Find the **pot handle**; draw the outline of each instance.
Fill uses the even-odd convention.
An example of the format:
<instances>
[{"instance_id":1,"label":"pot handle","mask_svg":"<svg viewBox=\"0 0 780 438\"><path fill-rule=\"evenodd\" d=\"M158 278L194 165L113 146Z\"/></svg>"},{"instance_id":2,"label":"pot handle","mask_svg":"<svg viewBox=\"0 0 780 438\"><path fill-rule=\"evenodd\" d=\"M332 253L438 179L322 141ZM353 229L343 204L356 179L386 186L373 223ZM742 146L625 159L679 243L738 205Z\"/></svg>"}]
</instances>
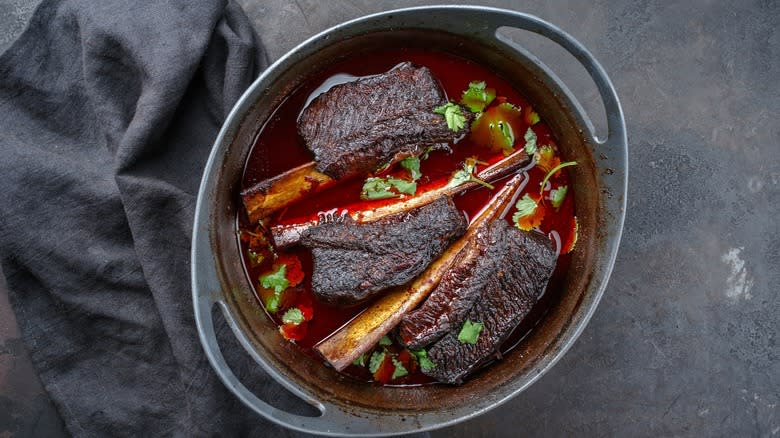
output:
<instances>
[{"instance_id":1,"label":"pot handle","mask_svg":"<svg viewBox=\"0 0 780 438\"><path fill-rule=\"evenodd\" d=\"M224 301L208 296L199 296L196 302L195 316L201 343L208 359L223 382L242 402L270 420L286 426L297 423L296 419L306 419L310 418L290 414L275 407L262 400L242 384L225 360L217 341L212 310L214 305L218 305L232 329L237 324L231 317ZM324 406L299 394L295 394L322 412L324 412ZM239 337L240 342L244 340Z\"/></svg>"},{"instance_id":2,"label":"pot handle","mask_svg":"<svg viewBox=\"0 0 780 438\"><path fill-rule=\"evenodd\" d=\"M589 140L596 144L609 148L614 147L624 149L627 143L626 130L624 115L615 88L601 65L589 51L578 41L570 35L556 26L534 16L510 11L500 11L499 13L487 15L488 24L488 30L496 40L512 49L528 55L528 52L513 41L498 33L499 27L511 27L529 31L545 37L553 41L570 53L586 70L593 80L599 92L606 111L607 123L607 138L602 140L596 136L592 123L587 123L589 130ZM558 80L560 86L566 92L571 93L565 85L547 69L549 74Z\"/></svg>"},{"instance_id":3,"label":"pot handle","mask_svg":"<svg viewBox=\"0 0 780 438\"><path fill-rule=\"evenodd\" d=\"M226 303L220 298L215 298L203 289L194 293L195 316L199 337L207 358L219 377L229 390L247 406L268 420L284 427L303 432L332 435L334 429L339 431L354 430L346 435L365 433L376 428L376 422L372 422L369 417L361 418L350 415L337 406L327 402L320 402L294 386L284 385L291 393L320 411L320 415L311 417L290 413L275 407L258 397L241 382L226 362L217 341L212 311L214 304L220 308L228 324L242 344L248 344L246 337L239 331L237 322L233 318ZM285 379L281 376L261 358L253 354L254 349L244 345L253 357L276 382L284 383Z\"/></svg>"}]
</instances>

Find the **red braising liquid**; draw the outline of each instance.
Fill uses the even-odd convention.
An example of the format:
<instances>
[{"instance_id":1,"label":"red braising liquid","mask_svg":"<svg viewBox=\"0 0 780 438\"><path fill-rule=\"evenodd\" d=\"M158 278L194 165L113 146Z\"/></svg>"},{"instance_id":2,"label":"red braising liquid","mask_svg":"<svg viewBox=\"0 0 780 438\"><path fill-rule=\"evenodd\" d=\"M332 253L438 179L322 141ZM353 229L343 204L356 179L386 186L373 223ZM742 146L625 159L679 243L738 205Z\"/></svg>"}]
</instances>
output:
<instances>
[{"instance_id":1,"label":"red braising liquid","mask_svg":"<svg viewBox=\"0 0 780 438\"><path fill-rule=\"evenodd\" d=\"M529 107L529 102L505 80L475 63L449 54L411 49L395 49L356 55L335 64L290 94L259 132L246 164L242 186L247 187L312 160L312 155L305 147L297 132L296 122L310 95L328 79L345 75L363 76L381 73L404 61L428 67L440 82L450 100L457 101L471 81L484 81L509 103L521 108ZM283 291L278 313L267 315L286 331L281 319L285 309L294 306L310 309L313 318L285 333L297 339L294 344L314 360L322 361L313 347L338 329L371 304L348 308L330 306L317 301L311 291L312 260L310 252L302 248L295 248L285 253L299 257L304 276L302 283ZM316 216L317 212L334 208L367 209L398 201L394 200L364 201L359 198L364 179L356 178L338 184L277 214L267 225L299 222ZM476 144L469 135L452 146L452 154L437 150L421 163L422 178L418 182L418 194L446 183L453 172L461 168L466 158L476 156L479 160L492 163L501 159L503 154L481 144ZM504 353L517 345L543 317L558 297L569 266L570 255L560 255L555 272L544 294L529 314L503 344L501 349ZM563 245L572 238L574 215L573 197L570 192L558 212L545 201L546 215L539 229L546 234L554 230L559 233ZM262 304L270 291L259 286L258 278L272 269L272 261L267 259L254 266L248 255L247 239L238 239L248 280ZM456 197L455 204L472 218L504 184L505 180L494 183L494 191L481 187ZM432 383L431 379L421 373L413 360L406 365L409 375L391 381L393 385L410 385ZM537 166L528 171L530 181L522 192L538 196L545 171ZM537 145L555 144L555 139L548 126L542 120L531 127L537 136ZM351 365L343 372L359 380L372 381L372 376L366 367ZM571 186L567 172L563 170L550 180L554 187ZM517 130L515 147L524 147L523 135L530 124L523 122ZM240 230L253 230L242 212L237 219ZM389 172L406 178L406 171L399 168ZM387 348L394 353L402 353L402 348L395 344ZM511 223L512 209L506 219Z\"/></svg>"}]
</instances>

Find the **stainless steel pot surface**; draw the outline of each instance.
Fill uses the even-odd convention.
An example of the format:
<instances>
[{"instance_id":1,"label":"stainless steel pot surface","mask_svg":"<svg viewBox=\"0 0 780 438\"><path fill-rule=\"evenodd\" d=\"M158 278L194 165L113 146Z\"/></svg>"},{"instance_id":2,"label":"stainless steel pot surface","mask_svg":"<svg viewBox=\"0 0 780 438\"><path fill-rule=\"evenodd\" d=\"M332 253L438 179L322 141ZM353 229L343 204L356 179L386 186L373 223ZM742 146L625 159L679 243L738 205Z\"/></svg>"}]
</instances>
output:
<instances>
[{"instance_id":1,"label":"stainless steel pot surface","mask_svg":"<svg viewBox=\"0 0 780 438\"><path fill-rule=\"evenodd\" d=\"M349 21L308 39L269 67L244 94L232 110L215 143L205 169L198 197L192 244L192 285L196 322L206 355L223 382L244 404L271 421L296 430L327 435L389 435L440 428L480 415L523 391L556 363L578 337L593 313L606 286L616 256L624 220L627 189L627 142L624 118L615 90L601 66L580 43L553 25L526 14L484 7L444 6L396 10ZM579 161L571 174L581 234L561 298L522 343L497 363L457 388L440 385L394 388L361 383L345 377L303 355L280 337L277 329L263 313L244 274L235 237L238 192L244 163L259 129L286 95L319 70L355 52L394 47L416 47L453 53L489 67L525 94L558 138L563 159ZM604 140L596 137L591 123L565 85L533 55L498 33L500 27L520 28L545 36L571 53L588 70L601 96L607 113L608 135ZM239 341L259 365L289 391L315 407L322 414L313 418L282 411L254 395L228 368L216 342L211 309L219 307Z\"/></svg>"}]
</instances>

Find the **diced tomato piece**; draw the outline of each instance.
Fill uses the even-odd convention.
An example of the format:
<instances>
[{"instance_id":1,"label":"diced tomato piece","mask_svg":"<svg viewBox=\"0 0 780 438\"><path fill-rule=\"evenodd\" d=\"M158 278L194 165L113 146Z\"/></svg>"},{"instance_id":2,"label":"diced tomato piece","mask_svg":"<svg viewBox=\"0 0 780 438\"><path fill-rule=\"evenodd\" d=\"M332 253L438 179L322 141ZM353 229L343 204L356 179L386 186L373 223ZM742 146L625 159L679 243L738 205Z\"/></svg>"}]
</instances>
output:
<instances>
[{"instance_id":1,"label":"diced tomato piece","mask_svg":"<svg viewBox=\"0 0 780 438\"><path fill-rule=\"evenodd\" d=\"M392 362L391 355L386 353L384 359L382 363L373 375L374 380L383 384L387 384L392 380L392 376L394 372L395 368L394 364Z\"/></svg>"},{"instance_id":2,"label":"diced tomato piece","mask_svg":"<svg viewBox=\"0 0 780 438\"><path fill-rule=\"evenodd\" d=\"M405 367L410 374L416 370L417 366L417 362L413 355L407 349L403 349L397 356L397 360Z\"/></svg>"},{"instance_id":3,"label":"diced tomato piece","mask_svg":"<svg viewBox=\"0 0 780 438\"><path fill-rule=\"evenodd\" d=\"M297 307L300 309L305 321L309 321L313 319L314 315L313 306L302 303L299 303Z\"/></svg>"},{"instance_id":4,"label":"diced tomato piece","mask_svg":"<svg viewBox=\"0 0 780 438\"><path fill-rule=\"evenodd\" d=\"M282 324L279 328L280 332L285 339L292 341L300 341L306 336L307 332L307 324L308 323L304 322L298 325L294 324Z\"/></svg>"},{"instance_id":5,"label":"diced tomato piece","mask_svg":"<svg viewBox=\"0 0 780 438\"><path fill-rule=\"evenodd\" d=\"M273 266L286 265L286 277L289 282L289 286L292 287L296 286L302 282L305 276L300 259L296 255L285 253L278 256Z\"/></svg>"}]
</instances>

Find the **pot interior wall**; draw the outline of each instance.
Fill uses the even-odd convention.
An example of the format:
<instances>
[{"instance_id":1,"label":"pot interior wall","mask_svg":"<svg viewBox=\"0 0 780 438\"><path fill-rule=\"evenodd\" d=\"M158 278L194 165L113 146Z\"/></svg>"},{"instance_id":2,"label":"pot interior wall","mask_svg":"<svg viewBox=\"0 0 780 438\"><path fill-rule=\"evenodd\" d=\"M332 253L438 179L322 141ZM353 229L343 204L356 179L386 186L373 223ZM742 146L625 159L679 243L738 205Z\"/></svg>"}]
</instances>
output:
<instances>
[{"instance_id":1,"label":"pot interior wall","mask_svg":"<svg viewBox=\"0 0 780 438\"><path fill-rule=\"evenodd\" d=\"M280 74L274 84L262 92L256 103L241 121L234 139L221 163L217 194L213 198L217 204L211 219L212 241L222 288L233 316L260 355L289 379L318 399L380 414L390 414L394 412L419 413L435 410L440 413L464 405L484 407L508 393L508 389L529 383L539 371L539 363L552 355L562 347L561 333L569 328L585 299L593 273L594 260L599 242L598 225L603 209L598 188L598 175L590 147L582 134L583 128L581 121L566 104L560 93L535 67L504 46L478 42L451 34L416 30L399 30L391 32L376 32L334 42L302 59ZM580 239L574 252L565 288L560 299L524 341L500 361L478 373L459 388L437 385L398 388L377 386L354 381L306 356L293 345L283 340L256 300L243 270L236 242L236 213L239 206L238 193L244 164L259 129L287 94L306 81L308 77L346 56L359 56L359 52L394 47L414 47L448 52L488 66L526 95L557 136L563 160L577 160L579 165L572 168L573 190L580 227Z\"/></svg>"}]
</instances>

